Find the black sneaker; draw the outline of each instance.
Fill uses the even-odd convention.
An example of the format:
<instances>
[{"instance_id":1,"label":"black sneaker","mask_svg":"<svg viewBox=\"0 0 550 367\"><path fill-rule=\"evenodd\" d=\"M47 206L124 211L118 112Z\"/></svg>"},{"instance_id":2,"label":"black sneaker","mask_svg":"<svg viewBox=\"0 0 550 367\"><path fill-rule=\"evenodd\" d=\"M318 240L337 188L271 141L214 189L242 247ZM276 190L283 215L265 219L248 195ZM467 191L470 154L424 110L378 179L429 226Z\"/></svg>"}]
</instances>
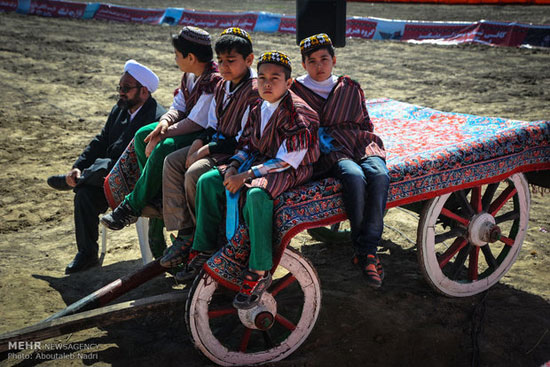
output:
<instances>
[{"instance_id":1,"label":"black sneaker","mask_svg":"<svg viewBox=\"0 0 550 367\"><path fill-rule=\"evenodd\" d=\"M133 210L129 204L124 202L118 206L109 214L105 215L101 217L101 223L107 227L112 230L120 230L126 226L134 223L138 221L138 216L134 214Z\"/></svg>"},{"instance_id":2,"label":"black sneaker","mask_svg":"<svg viewBox=\"0 0 550 367\"><path fill-rule=\"evenodd\" d=\"M167 268L173 268L183 263L186 263L189 257L189 255L193 242L193 235L183 236L178 235L172 242L172 246L171 246L165 250L163 256L160 261L160 266Z\"/></svg>"},{"instance_id":3,"label":"black sneaker","mask_svg":"<svg viewBox=\"0 0 550 367\"><path fill-rule=\"evenodd\" d=\"M188 262L182 271L176 273L175 278L177 281L181 283L189 281L195 278L198 274L206 262L213 254L213 252L201 252L191 251Z\"/></svg>"}]
</instances>

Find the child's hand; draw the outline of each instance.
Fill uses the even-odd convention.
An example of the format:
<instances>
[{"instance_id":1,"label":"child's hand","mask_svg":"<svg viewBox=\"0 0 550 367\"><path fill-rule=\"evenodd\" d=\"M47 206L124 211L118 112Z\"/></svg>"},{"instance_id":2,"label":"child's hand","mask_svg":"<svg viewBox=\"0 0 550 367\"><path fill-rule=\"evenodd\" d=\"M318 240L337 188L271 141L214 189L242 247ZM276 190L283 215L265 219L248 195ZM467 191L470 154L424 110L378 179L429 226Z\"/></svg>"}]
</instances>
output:
<instances>
[{"instance_id":1,"label":"child's hand","mask_svg":"<svg viewBox=\"0 0 550 367\"><path fill-rule=\"evenodd\" d=\"M194 163L200 159L208 155L209 154L209 150L208 146L204 145L203 144L202 140L198 139L194 141L189 150L187 156L185 167L187 170Z\"/></svg>"},{"instance_id":2,"label":"child's hand","mask_svg":"<svg viewBox=\"0 0 550 367\"><path fill-rule=\"evenodd\" d=\"M188 154L187 157L185 167L186 169L190 169L188 168L199 159L197 152L196 152L192 154Z\"/></svg>"},{"instance_id":3,"label":"child's hand","mask_svg":"<svg viewBox=\"0 0 550 367\"><path fill-rule=\"evenodd\" d=\"M238 174L231 174L231 171L234 171L234 169L230 169L229 171L226 171L224 182L223 182L226 189L232 193L234 194L235 193L242 187L249 176L249 172L245 172ZM229 176L228 178L228 174L229 172Z\"/></svg>"},{"instance_id":4,"label":"child's hand","mask_svg":"<svg viewBox=\"0 0 550 367\"><path fill-rule=\"evenodd\" d=\"M225 168L224 172L223 170L224 177L224 181L228 178L237 174L238 173L237 168L231 165L227 165Z\"/></svg>"},{"instance_id":5,"label":"child's hand","mask_svg":"<svg viewBox=\"0 0 550 367\"><path fill-rule=\"evenodd\" d=\"M144 140L145 143L149 143L150 141L158 138L159 140L163 137L167 130L169 125L168 122L163 120L164 121L159 122L153 131L146 136Z\"/></svg>"},{"instance_id":6,"label":"child's hand","mask_svg":"<svg viewBox=\"0 0 550 367\"><path fill-rule=\"evenodd\" d=\"M145 149L145 153L146 157L149 157L153 150L156 146L161 140L160 136L158 135L156 135L148 141Z\"/></svg>"}]
</instances>

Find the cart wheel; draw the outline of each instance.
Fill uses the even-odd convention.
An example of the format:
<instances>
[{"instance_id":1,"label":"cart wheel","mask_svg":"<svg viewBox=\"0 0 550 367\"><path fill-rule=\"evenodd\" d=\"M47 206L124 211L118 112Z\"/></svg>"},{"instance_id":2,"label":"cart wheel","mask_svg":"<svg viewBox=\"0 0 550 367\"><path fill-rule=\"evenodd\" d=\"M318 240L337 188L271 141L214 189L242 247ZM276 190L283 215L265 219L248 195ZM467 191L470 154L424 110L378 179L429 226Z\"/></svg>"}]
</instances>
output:
<instances>
[{"instance_id":1,"label":"cart wheel","mask_svg":"<svg viewBox=\"0 0 550 367\"><path fill-rule=\"evenodd\" d=\"M198 349L213 362L224 366L260 364L280 360L291 354L303 343L310 333L317 319L321 304L321 292L319 278L311 263L295 251L287 248L273 277L273 284L264 294L258 306L250 310L237 310L232 307L232 301L236 293L220 285L204 271L195 279L186 304L186 321L190 336Z\"/></svg>"},{"instance_id":2,"label":"cart wheel","mask_svg":"<svg viewBox=\"0 0 550 367\"><path fill-rule=\"evenodd\" d=\"M520 250L528 226L530 199L528 185L523 174L514 174L504 181L480 186L465 190L460 190L431 199L425 205L420 218L417 241L419 264L428 283L438 292L448 296L461 297L469 296L485 291L497 282L512 266Z\"/></svg>"}]
</instances>

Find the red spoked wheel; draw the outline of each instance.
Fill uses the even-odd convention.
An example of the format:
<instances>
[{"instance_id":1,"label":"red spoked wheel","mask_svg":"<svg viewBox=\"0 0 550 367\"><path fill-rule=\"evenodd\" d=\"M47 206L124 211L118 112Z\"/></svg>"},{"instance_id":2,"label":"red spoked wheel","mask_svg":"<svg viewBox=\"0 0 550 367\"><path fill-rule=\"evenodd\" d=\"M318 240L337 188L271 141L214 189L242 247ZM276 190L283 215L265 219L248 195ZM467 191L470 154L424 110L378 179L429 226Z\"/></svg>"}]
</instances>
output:
<instances>
[{"instance_id":1,"label":"red spoked wheel","mask_svg":"<svg viewBox=\"0 0 550 367\"><path fill-rule=\"evenodd\" d=\"M417 240L419 265L428 283L438 292L448 296L461 297L469 296L485 291L501 279L513 264L521 248L528 224L530 199L527 181L523 174L514 174L504 181L457 191L428 200L421 214Z\"/></svg>"},{"instance_id":2,"label":"red spoked wheel","mask_svg":"<svg viewBox=\"0 0 550 367\"><path fill-rule=\"evenodd\" d=\"M280 360L294 352L308 337L318 317L321 304L321 295L320 282L317 274L311 263L294 250L287 248L273 277L273 283L263 295L259 305L250 310L236 310L231 304L236 293L220 285L204 271L196 278L190 291L186 306L186 320L190 336L196 346L204 355L217 364L226 366L243 365L255 365Z\"/></svg>"}]
</instances>

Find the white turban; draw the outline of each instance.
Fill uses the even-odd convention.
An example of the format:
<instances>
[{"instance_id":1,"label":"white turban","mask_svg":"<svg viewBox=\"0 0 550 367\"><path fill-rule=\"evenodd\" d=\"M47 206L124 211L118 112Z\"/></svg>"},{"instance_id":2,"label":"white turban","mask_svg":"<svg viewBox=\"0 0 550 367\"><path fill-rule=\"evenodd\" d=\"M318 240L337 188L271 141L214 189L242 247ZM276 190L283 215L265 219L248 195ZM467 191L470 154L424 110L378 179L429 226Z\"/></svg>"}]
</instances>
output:
<instances>
[{"instance_id":1,"label":"white turban","mask_svg":"<svg viewBox=\"0 0 550 367\"><path fill-rule=\"evenodd\" d=\"M145 86L152 94L158 88L159 80L158 76L150 69L143 65L132 59L127 61L124 67L124 72L128 72L133 77L142 85Z\"/></svg>"}]
</instances>

